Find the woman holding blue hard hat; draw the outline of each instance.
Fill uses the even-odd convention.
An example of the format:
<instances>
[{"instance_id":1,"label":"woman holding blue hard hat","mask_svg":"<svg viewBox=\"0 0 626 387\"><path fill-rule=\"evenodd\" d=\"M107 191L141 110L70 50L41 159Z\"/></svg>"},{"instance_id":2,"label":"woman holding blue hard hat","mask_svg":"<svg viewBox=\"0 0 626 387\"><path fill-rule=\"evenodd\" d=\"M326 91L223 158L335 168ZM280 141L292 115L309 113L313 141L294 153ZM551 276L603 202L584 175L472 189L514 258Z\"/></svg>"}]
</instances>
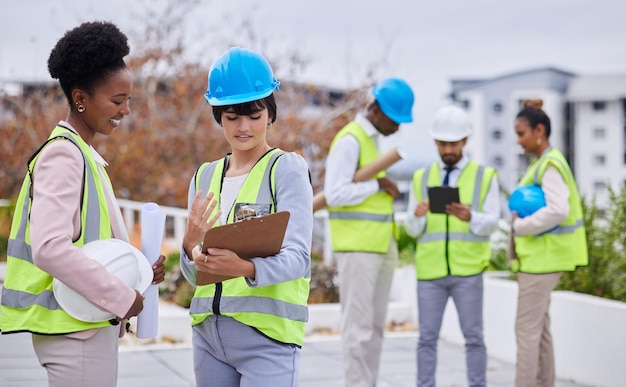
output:
<instances>
[{"instance_id":1,"label":"woman holding blue hard hat","mask_svg":"<svg viewBox=\"0 0 626 387\"><path fill-rule=\"evenodd\" d=\"M514 241L514 252L519 263L518 282L519 288L516 327L517 349L516 386L555 386L554 357L549 315L550 293L555 287L563 271L571 271L588 264L588 256L581 201L572 172L563 154L548 143L551 130L550 119L542 109L542 100L526 100L515 121L515 129L518 143L526 153L537 157L528 168L517 189L512 193L509 203L512 214L512 237Z\"/></svg>"}]
</instances>

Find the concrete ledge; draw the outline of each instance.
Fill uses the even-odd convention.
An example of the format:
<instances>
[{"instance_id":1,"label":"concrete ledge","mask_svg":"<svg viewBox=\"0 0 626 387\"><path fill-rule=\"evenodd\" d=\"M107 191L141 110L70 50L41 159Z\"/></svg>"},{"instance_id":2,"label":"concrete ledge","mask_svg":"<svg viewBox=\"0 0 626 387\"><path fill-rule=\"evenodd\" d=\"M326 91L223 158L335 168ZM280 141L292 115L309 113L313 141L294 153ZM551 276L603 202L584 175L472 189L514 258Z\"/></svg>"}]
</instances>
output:
<instances>
[{"instance_id":1,"label":"concrete ledge","mask_svg":"<svg viewBox=\"0 0 626 387\"><path fill-rule=\"evenodd\" d=\"M597 386L623 386L626 379L626 367L624 367L624 356L626 347L626 303L568 291L553 291L551 299L550 313L551 317L551 330L553 337L557 378L570 379L579 383ZM485 340L489 356L516 364L515 318L516 314L518 289L516 281L505 279L508 273L487 272L485 276L484 289L484 310ZM450 300L444 316L441 332L441 337L453 343L463 345L464 341L459 326L457 312Z\"/></svg>"}]
</instances>

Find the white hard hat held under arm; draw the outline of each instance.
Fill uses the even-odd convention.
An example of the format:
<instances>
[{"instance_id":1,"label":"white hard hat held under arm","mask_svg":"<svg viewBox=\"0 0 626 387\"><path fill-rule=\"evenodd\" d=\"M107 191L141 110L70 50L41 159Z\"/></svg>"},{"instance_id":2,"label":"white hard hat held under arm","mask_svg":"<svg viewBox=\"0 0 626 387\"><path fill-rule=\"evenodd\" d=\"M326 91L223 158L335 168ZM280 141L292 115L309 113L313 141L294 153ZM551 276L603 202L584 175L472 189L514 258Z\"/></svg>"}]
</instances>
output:
<instances>
[{"instance_id":1,"label":"white hard hat held under arm","mask_svg":"<svg viewBox=\"0 0 626 387\"><path fill-rule=\"evenodd\" d=\"M86 256L101 263L108 271L123 281L126 285L143 293L153 281L153 271L149 262L142 252L130 244L122 240L113 238L88 242L81 249ZM106 321L115 318L115 315L98 307L54 277L53 284L53 292L58 303L69 315L81 321L94 322Z\"/></svg>"}]
</instances>

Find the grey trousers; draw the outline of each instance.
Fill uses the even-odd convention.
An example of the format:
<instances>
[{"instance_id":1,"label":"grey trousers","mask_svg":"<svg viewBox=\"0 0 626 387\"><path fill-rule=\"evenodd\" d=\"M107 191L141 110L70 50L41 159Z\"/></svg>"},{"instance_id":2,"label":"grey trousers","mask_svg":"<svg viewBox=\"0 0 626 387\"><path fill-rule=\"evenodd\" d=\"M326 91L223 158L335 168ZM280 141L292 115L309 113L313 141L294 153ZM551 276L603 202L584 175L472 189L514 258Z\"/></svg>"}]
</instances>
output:
<instances>
[{"instance_id":1,"label":"grey trousers","mask_svg":"<svg viewBox=\"0 0 626 387\"><path fill-rule=\"evenodd\" d=\"M49 387L115 387L117 382L118 368L118 339L120 331L120 326L109 326L103 328L99 328L94 335L86 339L71 338L65 335L32 335L33 346L40 363L47 371Z\"/></svg>"},{"instance_id":2,"label":"grey trousers","mask_svg":"<svg viewBox=\"0 0 626 387\"><path fill-rule=\"evenodd\" d=\"M194 370L197 387L263 387L267 386L280 387L292 387L298 384L301 349L296 345L281 343L269 338L253 328L241 323L230 317L211 315L201 323L192 327L192 341Z\"/></svg>"},{"instance_id":3,"label":"grey trousers","mask_svg":"<svg viewBox=\"0 0 626 387\"><path fill-rule=\"evenodd\" d=\"M383 337L390 290L394 272L398 261L397 243L393 239L387 254L380 254L359 252L341 253L334 253L338 266L341 313L341 321L340 325L342 346L344 377L346 387L374 387L377 381Z\"/></svg>"},{"instance_id":4,"label":"grey trousers","mask_svg":"<svg viewBox=\"0 0 626 387\"><path fill-rule=\"evenodd\" d=\"M451 296L457 309L461 329L465 339L467 377L469 387L486 386L486 370L487 358L486 349L483 338L483 276L481 274L467 277L450 276L434 280L417 280L419 333L417 352L417 386L422 387L434 387L437 362L437 344L443 316L448 299Z\"/></svg>"}]
</instances>

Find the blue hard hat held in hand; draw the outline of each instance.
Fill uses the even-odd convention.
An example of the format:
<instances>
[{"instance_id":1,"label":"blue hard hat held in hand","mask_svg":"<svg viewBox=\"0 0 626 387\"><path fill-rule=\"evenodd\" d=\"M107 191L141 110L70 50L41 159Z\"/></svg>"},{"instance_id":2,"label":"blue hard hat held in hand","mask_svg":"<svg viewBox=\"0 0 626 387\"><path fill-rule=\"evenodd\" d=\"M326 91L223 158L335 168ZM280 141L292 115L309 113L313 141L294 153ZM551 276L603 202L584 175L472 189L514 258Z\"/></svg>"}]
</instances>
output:
<instances>
[{"instance_id":1,"label":"blue hard hat held in hand","mask_svg":"<svg viewBox=\"0 0 626 387\"><path fill-rule=\"evenodd\" d=\"M412 113L412 109L414 101L414 95L412 89L404 80L397 78L390 78L382 81L373 86L372 93L382 111L388 118L397 123L409 123L413 121Z\"/></svg>"},{"instance_id":2,"label":"blue hard hat held in hand","mask_svg":"<svg viewBox=\"0 0 626 387\"><path fill-rule=\"evenodd\" d=\"M260 54L252 50L238 47L233 47L216 59L212 65L208 77L208 87L205 96L207 102L213 106L233 105L258 100L269 96L273 91L278 89L280 83L276 78L267 59Z\"/></svg>"},{"instance_id":3,"label":"blue hard hat held in hand","mask_svg":"<svg viewBox=\"0 0 626 387\"><path fill-rule=\"evenodd\" d=\"M546 203L543 191L539 185L525 185L517 188L510 194L508 205L510 210L516 212L521 219L532 214L541 208L546 206Z\"/></svg>"}]
</instances>

